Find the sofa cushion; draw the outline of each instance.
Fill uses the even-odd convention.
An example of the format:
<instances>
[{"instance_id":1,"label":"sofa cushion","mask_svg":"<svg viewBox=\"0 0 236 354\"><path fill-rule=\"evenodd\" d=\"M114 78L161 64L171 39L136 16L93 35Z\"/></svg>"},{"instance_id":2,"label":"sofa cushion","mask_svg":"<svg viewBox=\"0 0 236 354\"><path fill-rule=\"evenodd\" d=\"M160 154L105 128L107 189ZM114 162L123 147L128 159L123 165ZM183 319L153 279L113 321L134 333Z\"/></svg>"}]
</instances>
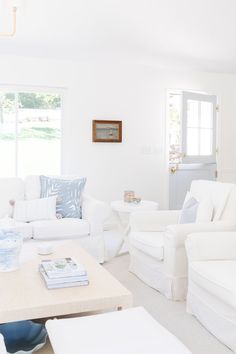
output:
<instances>
[{"instance_id":1,"label":"sofa cushion","mask_svg":"<svg viewBox=\"0 0 236 354\"><path fill-rule=\"evenodd\" d=\"M83 236L88 235L90 231L88 222L84 220L76 218L65 218L61 219L51 220L35 221L30 223L33 229L33 239L63 239Z\"/></svg>"},{"instance_id":2,"label":"sofa cushion","mask_svg":"<svg viewBox=\"0 0 236 354\"><path fill-rule=\"evenodd\" d=\"M23 239L28 239L32 238L32 226L28 223L17 221L11 218L5 217L7 218L0 219L0 229L6 230L6 229L15 231L22 235Z\"/></svg>"},{"instance_id":3,"label":"sofa cushion","mask_svg":"<svg viewBox=\"0 0 236 354\"><path fill-rule=\"evenodd\" d=\"M57 196L58 199L57 204L57 213L62 215L63 218L82 218L81 211L82 197L82 193L84 189L86 181L86 178L71 179L69 180L58 178L54 178L46 176L40 175L41 191L41 198L52 196Z\"/></svg>"},{"instance_id":4,"label":"sofa cushion","mask_svg":"<svg viewBox=\"0 0 236 354\"><path fill-rule=\"evenodd\" d=\"M16 201L13 207L13 218L18 221L27 222L39 220L56 219L56 196L51 197L35 199L34 200L30 200Z\"/></svg>"},{"instance_id":5,"label":"sofa cushion","mask_svg":"<svg viewBox=\"0 0 236 354\"><path fill-rule=\"evenodd\" d=\"M224 260L222 261L202 261L192 262L190 266L190 277L193 282L208 292L229 305L236 309L236 284L235 280L236 268L236 260Z\"/></svg>"},{"instance_id":6,"label":"sofa cushion","mask_svg":"<svg viewBox=\"0 0 236 354\"><path fill-rule=\"evenodd\" d=\"M131 245L135 247L139 250L146 254L147 254L160 261L164 260L164 237L163 239L164 233L162 232L131 232L129 236L129 240Z\"/></svg>"}]
</instances>

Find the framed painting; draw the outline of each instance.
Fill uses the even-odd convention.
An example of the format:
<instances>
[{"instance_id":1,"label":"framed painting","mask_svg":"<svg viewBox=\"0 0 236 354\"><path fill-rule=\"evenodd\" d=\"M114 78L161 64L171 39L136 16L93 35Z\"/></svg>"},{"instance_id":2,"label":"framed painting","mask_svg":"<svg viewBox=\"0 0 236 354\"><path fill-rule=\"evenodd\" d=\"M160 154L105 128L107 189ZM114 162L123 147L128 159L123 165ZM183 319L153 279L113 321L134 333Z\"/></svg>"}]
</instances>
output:
<instances>
[{"instance_id":1,"label":"framed painting","mask_svg":"<svg viewBox=\"0 0 236 354\"><path fill-rule=\"evenodd\" d=\"M118 143L122 142L122 121L112 120L93 120L93 133L92 131L93 138L93 142L118 142Z\"/></svg>"}]
</instances>

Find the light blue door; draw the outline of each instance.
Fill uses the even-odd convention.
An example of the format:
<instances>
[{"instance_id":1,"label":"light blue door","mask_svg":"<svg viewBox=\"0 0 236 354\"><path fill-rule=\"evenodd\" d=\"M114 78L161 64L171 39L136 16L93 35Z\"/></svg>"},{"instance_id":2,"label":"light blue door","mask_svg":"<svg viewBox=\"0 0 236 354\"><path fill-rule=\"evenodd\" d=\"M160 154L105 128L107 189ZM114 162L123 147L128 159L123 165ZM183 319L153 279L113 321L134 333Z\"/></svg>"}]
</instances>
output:
<instances>
[{"instance_id":1,"label":"light blue door","mask_svg":"<svg viewBox=\"0 0 236 354\"><path fill-rule=\"evenodd\" d=\"M170 163L169 170L169 205L170 209L181 209L187 191L189 190L192 180L201 179L215 180L217 176L216 149L216 96L189 92L181 92L181 112L180 116L181 122L179 161L175 163Z\"/></svg>"}]
</instances>

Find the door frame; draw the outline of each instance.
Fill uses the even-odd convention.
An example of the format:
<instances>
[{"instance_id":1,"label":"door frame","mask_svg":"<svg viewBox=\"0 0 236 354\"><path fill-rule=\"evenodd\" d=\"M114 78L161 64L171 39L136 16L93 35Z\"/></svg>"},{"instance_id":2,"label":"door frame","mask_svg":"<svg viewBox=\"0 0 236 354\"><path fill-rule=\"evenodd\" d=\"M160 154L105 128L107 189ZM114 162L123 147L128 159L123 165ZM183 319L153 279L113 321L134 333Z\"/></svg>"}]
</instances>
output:
<instances>
[{"instance_id":1,"label":"door frame","mask_svg":"<svg viewBox=\"0 0 236 354\"><path fill-rule=\"evenodd\" d=\"M183 91L199 93L202 94L213 95L217 97L217 106L218 108L216 114L216 158L217 176L216 180L221 180L222 176L222 161L221 157L222 135L222 115L221 111L222 102L222 98L220 93L216 91L200 91L199 89L179 88L167 88L165 98L166 96L165 105L165 131L166 129L165 138L165 144L166 144L165 148L166 164L165 162L166 167L167 179L168 183L166 192L166 200L165 204L169 209L170 191L169 187L170 181L170 174L169 151L169 128L170 124L169 107L169 98L171 93L177 93L181 94Z\"/></svg>"}]
</instances>

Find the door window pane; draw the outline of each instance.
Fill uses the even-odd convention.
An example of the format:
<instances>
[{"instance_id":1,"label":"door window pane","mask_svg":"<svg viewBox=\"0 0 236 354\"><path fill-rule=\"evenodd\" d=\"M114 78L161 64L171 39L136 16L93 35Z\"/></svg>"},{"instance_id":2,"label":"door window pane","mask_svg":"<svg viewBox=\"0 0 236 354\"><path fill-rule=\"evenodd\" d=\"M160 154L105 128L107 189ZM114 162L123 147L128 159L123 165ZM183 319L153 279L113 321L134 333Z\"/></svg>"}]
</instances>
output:
<instances>
[{"instance_id":1,"label":"door window pane","mask_svg":"<svg viewBox=\"0 0 236 354\"><path fill-rule=\"evenodd\" d=\"M200 155L205 156L211 155L212 153L212 130L208 129L201 129L200 134Z\"/></svg>"},{"instance_id":2,"label":"door window pane","mask_svg":"<svg viewBox=\"0 0 236 354\"><path fill-rule=\"evenodd\" d=\"M187 122L187 126L190 127L198 127L199 125L199 106L197 101L192 100L188 100L188 109Z\"/></svg>"},{"instance_id":3,"label":"door window pane","mask_svg":"<svg viewBox=\"0 0 236 354\"><path fill-rule=\"evenodd\" d=\"M187 131L187 155L193 156L199 154L199 129L197 128L188 128Z\"/></svg>"},{"instance_id":4,"label":"door window pane","mask_svg":"<svg viewBox=\"0 0 236 354\"><path fill-rule=\"evenodd\" d=\"M213 127L213 107L212 102L199 101L195 100L188 100L187 103L187 156L208 156L212 154Z\"/></svg>"},{"instance_id":5,"label":"door window pane","mask_svg":"<svg viewBox=\"0 0 236 354\"><path fill-rule=\"evenodd\" d=\"M213 123L213 114L212 109L213 111L213 106L211 102L201 102L201 114L200 118L201 118L200 124L201 128L205 128L212 129Z\"/></svg>"}]
</instances>

